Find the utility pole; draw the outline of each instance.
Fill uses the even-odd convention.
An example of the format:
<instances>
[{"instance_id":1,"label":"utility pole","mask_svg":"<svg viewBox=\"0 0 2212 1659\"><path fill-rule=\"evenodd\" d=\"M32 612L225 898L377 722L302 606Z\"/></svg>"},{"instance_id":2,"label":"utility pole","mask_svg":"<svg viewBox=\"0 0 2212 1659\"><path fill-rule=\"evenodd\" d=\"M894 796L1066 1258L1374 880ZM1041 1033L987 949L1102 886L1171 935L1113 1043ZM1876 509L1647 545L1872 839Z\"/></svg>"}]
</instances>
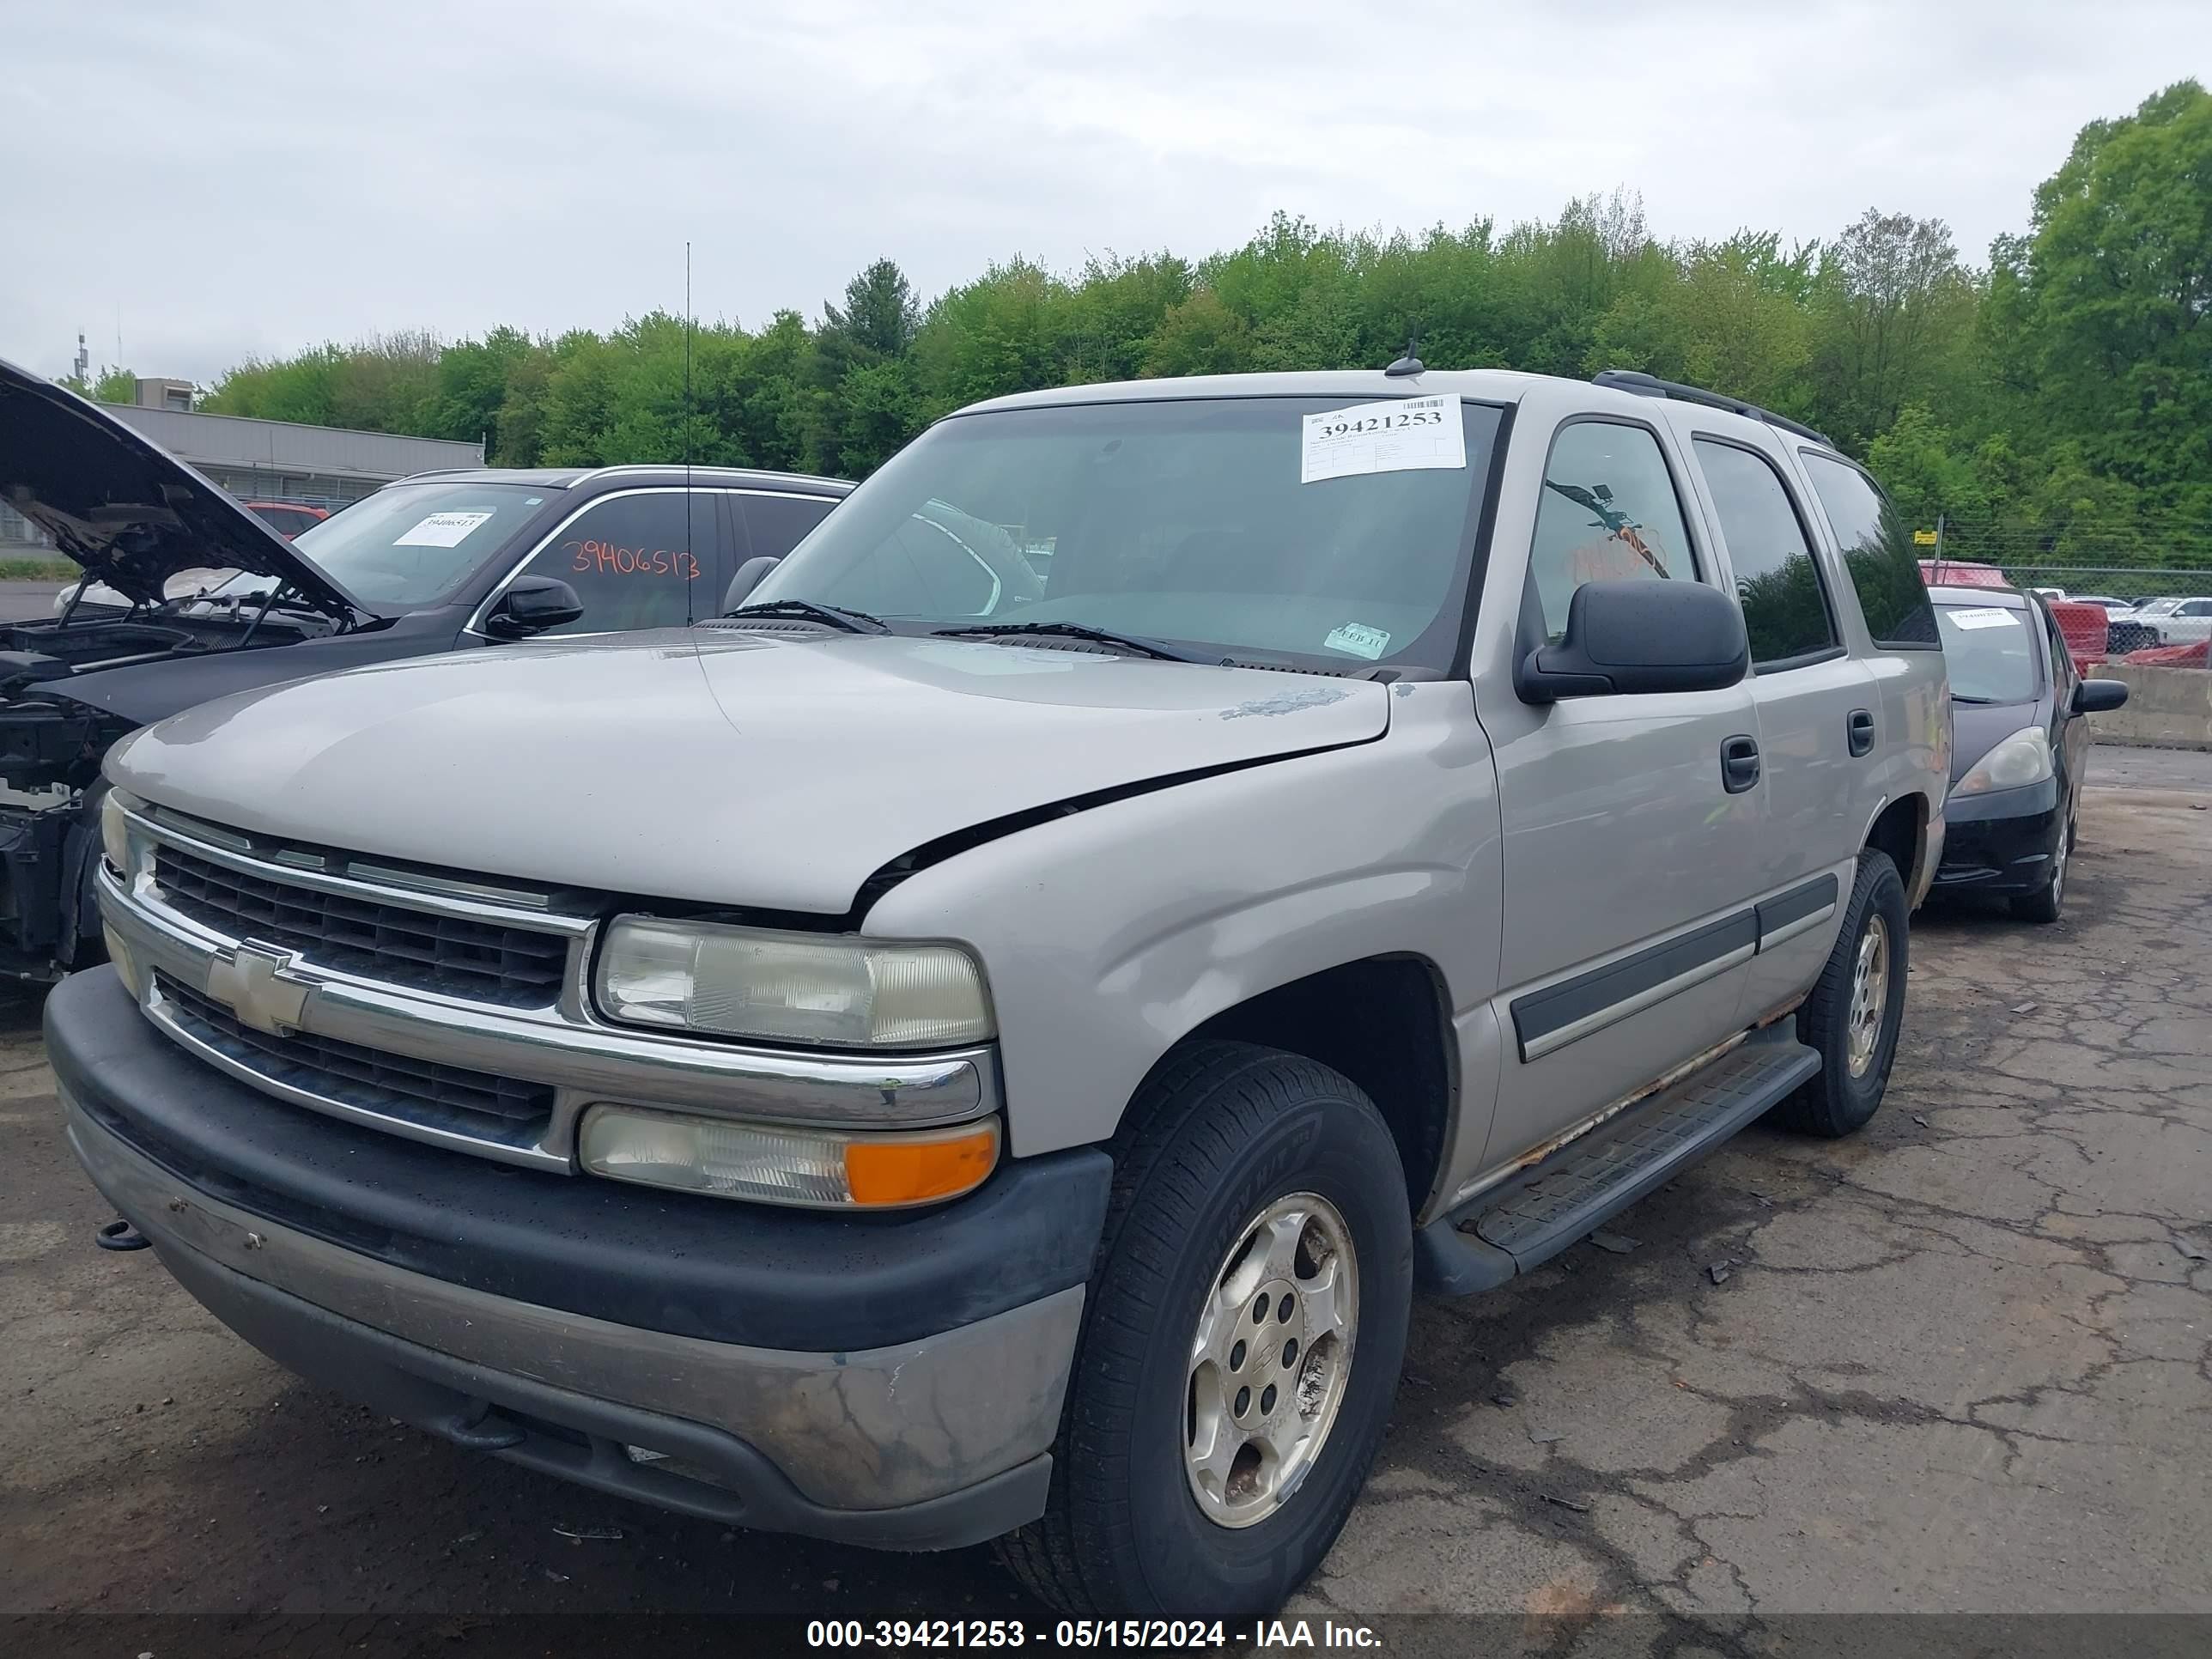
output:
<instances>
[{"instance_id":1,"label":"utility pole","mask_svg":"<svg viewBox=\"0 0 2212 1659\"><path fill-rule=\"evenodd\" d=\"M75 377L79 383L89 388L89 360L85 333L80 331L76 357L74 362Z\"/></svg>"}]
</instances>

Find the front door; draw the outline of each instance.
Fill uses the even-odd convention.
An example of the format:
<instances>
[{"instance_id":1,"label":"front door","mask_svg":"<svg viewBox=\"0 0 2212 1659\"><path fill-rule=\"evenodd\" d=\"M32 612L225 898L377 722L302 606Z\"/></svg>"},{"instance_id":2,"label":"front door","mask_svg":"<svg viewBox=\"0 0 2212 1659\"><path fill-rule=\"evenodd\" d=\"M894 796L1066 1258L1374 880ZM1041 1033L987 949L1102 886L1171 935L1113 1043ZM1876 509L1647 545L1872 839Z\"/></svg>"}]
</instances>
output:
<instances>
[{"instance_id":1,"label":"front door","mask_svg":"<svg viewBox=\"0 0 2212 1659\"><path fill-rule=\"evenodd\" d=\"M1711 1046L1737 1027L1754 926L1747 902L1763 836L1764 790L1724 774L1723 752L1754 744L1757 723L1748 683L1716 691L1571 698L1545 707L1520 703L1499 667L1479 678L1478 702L1496 754L1503 831L1502 986L1496 1008L1505 1041L1498 1110L1484 1161L1491 1166L1548 1140ZM1521 592L1534 594L1528 629L1559 636L1573 590L1586 580L1716 580L1711 554L1691 535L1679 458L1654 428L1623 420L1569 417L1552 435Z\"/></svg>"}]
</instances>

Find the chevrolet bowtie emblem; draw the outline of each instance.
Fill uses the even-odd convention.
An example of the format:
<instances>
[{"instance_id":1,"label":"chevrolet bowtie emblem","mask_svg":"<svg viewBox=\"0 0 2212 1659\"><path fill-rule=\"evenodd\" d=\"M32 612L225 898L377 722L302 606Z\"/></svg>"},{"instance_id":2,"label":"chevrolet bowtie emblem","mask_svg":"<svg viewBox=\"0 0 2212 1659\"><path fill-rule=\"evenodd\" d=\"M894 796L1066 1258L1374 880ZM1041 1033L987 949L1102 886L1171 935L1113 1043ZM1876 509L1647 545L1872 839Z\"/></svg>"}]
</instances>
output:
<instances>
[{"instance_id":1,"label":"chevrolet bowtie emblem","mask_svg":"<svg viewBox=\"0 0 2212 1659\"><path fill-rule=\"evenodd\" d=\"M237 945L228 958L217 958L209 968L207 994L228 1005L237 1018L248 1027L275 1036L299 1025L312 985L287 976L286 971L294 959L290 953L269 951L251 943Z\"/></svg>"}]
</instances>

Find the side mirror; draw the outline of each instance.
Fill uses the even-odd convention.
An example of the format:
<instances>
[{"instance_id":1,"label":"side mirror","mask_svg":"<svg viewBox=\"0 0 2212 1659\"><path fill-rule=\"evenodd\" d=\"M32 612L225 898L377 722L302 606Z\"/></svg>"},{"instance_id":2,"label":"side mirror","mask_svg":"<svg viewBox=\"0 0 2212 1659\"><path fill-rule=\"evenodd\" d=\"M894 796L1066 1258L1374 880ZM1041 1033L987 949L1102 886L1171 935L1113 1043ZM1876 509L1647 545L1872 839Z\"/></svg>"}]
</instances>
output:
<instances>
[{"instance_id":1,"label":"side mirror","mask_svg":"<svg viewBox=\"0 0 2212 1659\"><path fill-rule=\"evenodd\" d=\"M766 575L781 562L775 556L758 556L748 559L739 565L726 592L722 611L725 615L738 609Z\"/></svg>"},{"instance_id":2,"label":"side mirror","mask_svg":"<svg viewBox=\"0 0 2212 1659\"><path fill-rule=\"evenodd\" d=\"M2130 690L2126 684L2118 680L2099 678L2081 680L2077 684L2072 697L2072 709L2077 715L2116 710L2128 702Z\"/></svg>"},{"instance_id":3,"label":"side mirror","mask_svg":"<svg viewBox=\"0 0 2212 1659\"><path fill-rule=\"evenodd\" d=\"M559 579L526 575L514 580L485 617L485 632L500 639L521 639L580 619L584 614L583 604L571 586Z\"/></svg>"},{"instance_id":4,"label":"side mirror","mask_svg":"<svg viewBox=\"0 0 2212 1659\"><path fill-rule=\"evenodd\" d=\"M1747 636L1741 610L1732 597L1696 580L1623 580L1584 583L1571 596L1564 638L1526 651L1516 668L1516 691L1526 703L1546 704L1565 697L1711 690L1736 685L1750 671Z\"/></svg>"}]
</instances>

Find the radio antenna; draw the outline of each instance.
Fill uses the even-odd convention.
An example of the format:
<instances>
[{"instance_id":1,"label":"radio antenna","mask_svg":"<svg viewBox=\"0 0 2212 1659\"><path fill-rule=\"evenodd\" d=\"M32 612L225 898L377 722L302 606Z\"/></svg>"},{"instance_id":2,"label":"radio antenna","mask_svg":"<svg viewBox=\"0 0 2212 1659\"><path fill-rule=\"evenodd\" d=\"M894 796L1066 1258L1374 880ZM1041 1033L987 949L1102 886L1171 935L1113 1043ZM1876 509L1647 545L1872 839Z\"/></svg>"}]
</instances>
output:
<instances>
[{"instance_id":1,"label":"radio antenna","mask_svg":"<svg viewBox=\"0 0 2212 1659\"><path fill-rule=\"evenodd\" d=\"M693 541L692 447L693 443L691 243L687 238L684 252L684 312L683 402L685 536L685 555L694 583L699 568ZM687 622L696 621L693 586L687 582Z\"/></svg>"}]
</instances>

